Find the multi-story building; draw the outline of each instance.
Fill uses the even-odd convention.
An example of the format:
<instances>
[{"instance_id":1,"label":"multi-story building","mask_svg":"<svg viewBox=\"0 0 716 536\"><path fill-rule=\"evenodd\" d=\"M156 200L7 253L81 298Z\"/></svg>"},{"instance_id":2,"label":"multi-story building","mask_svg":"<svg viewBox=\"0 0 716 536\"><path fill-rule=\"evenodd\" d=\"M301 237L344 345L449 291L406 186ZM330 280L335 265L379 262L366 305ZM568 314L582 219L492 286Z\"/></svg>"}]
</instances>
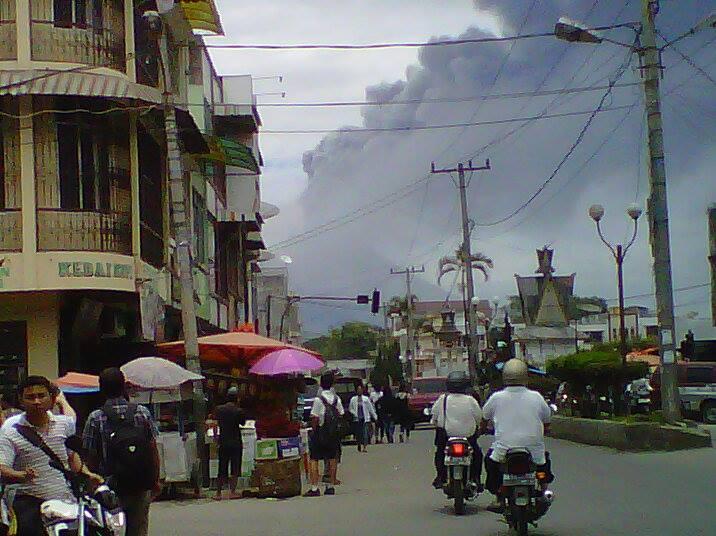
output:
<instances>
[{"instance_id":1,"label":"multi-story building","mask_svg":"<svg viewBox=\"0 0 716 536\"><path fill-rule=\"evenodd\" d=\"M90 372L131 359L156 341L180 338L179 292L169 200L163 98L164 86L158 41L143 16L147 10L161 10L169 35L171 88L175 103L192 235L193 274L200 334L225 330L251 320L251 269L263 244L260 234L262 220L258 179L262 160L258 148L259 119L248 78L248 93L236 94L234 80L218 76L196 30L222 31L213 0L15 0L0 0L0 322L0 383L9 385L28 372L54 377L70 369ZM254 188L248 210L245 197L235 189L248 177Z\"/></svg>"},{"instance_id":2,"label":"multi-story building","mask_svg":"<svg viewBox=\"0 0 716 536\"><path fill-rule=\"evenodd\" d=\"M289 275L287 267L261 267L261 271L256 275L255 282L257 291L256 296L257 314L259 333L278 339L287 340L294 344L302 344L302 337L300 319L300 302L289 302L290 291L289 286Z\"/></svg>"}]
</instances>

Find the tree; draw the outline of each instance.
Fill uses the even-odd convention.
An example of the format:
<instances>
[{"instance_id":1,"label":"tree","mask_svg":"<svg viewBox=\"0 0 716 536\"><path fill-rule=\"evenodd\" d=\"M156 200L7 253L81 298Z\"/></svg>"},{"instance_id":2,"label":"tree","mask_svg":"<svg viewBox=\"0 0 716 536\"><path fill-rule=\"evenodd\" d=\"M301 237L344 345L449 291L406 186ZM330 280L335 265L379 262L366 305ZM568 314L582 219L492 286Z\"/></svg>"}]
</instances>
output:
<instances>
[{"instance_id":1,"label":"tree","mask_svg":"<svg viewBox=\"0 0 716 536\"><path fill-rule=\"evenodd\" d=\"M438 270L439 268L437 283L440 284L442 277L448 273L456 271L460 272L466 269L467 258L462 250L457 250L455 257L446 256L441 258L438 262ZM489 270L494 268L494 261L481 252L476 252L471 255L470 260L472 264L472 269L480 271L483 275L486 282L489 278Z\"/></svg>"},{"instance_id":2,"label":"tree","mask_svg":"<svg viewBox=\"0 0 716 536\"><path fill-rule=\"evenodd\" d=\"M399 359L400 351L399 343L396 340L382 341L378 345L378 355L376 359L374 368L371 372L370 379L371 383L375 386L381 386L385 385L390 381L394 382L399 382L403 381L403 368Z\"/></svg>"},{"instance_id":3,"label":"tree","mask_svg":"<svg viewBox=\"0 0 716 536\"><path fill-rule=\"evenodd\" d=\"M361 322L349 322L338 328L332 329L328 336L323 336L309 340L304 344L307 348L319 352L325 359L366 359L375 348L379 331L375 326Z\"/></svg>"}]
</instances>

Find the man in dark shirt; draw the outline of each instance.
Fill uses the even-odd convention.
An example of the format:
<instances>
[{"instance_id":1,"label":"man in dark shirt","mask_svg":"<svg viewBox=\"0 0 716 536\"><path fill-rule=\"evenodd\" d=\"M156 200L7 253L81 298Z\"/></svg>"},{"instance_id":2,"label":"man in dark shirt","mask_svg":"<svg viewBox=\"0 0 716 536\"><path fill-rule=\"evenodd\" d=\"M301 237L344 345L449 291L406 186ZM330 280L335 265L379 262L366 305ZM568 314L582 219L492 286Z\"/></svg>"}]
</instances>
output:
<instances>
[{"instance_id":1,"label":"man in dark shirt","mask_svg":"<svg viewBox=\"0 0 716 536\"><path fill-rule=\"evenodd\" d=\"M238 391L237 387L231 387L227 393L227 402L215 408L215 416L219 426L218 446L219 466L215 500L221 500L223 488L228 479L231 494L231 498L237 498L236 492L238 477L241 473L242 455L243 446L240 426L245 423L245 415L238 405ZM229 477L229 465L231 469L231 477Z\"/></svg>"}]
</instances>

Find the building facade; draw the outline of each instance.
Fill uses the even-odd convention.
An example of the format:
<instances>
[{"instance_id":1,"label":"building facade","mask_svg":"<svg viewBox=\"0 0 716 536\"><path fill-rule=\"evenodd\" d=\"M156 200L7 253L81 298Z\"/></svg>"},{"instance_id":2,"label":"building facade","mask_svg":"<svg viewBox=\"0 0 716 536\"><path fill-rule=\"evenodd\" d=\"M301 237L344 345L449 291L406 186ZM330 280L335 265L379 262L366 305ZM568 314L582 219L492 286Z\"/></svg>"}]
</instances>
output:
<instances>
[{"instance_id":1,"label":"building facade","mask_svg":"<svg viewBox=\"0 0 716 536\"><path fill-rule=\"evenodd\" d=\"M0 383L10 386L27 372L55 377L69 370L91 372L122 363L151 349L153 343L181 337L178 274L171 221L163 99L164 82L158 42L143 15L147 10L160 10L169 36L171 88L175 102L186 193L190 215L195 296L200 334L228 330L242 322L251 320L251 273L263 243L261 239L259 123L252 94L236 94L231 81L218 76L196 29L222 33L218 14L212 0L150 0L0 0L0 335ZM244 195L235 193L235 182L251 176L255 187L248 212Z\"/></svg>"}]
</instances>

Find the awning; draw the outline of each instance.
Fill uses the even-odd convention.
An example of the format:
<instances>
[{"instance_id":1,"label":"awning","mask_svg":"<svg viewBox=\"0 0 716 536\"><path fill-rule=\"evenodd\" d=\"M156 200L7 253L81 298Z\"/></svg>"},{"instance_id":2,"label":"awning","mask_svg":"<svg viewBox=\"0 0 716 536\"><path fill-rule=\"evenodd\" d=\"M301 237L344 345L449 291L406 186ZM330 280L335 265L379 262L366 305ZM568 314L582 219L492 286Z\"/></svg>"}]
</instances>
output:
<instances>
[{"instance_id":1,"label":"awning","mask_svg":"<svg viewBox=\"0 0 716 536\"><path fill-rule=\"evenodd\" d=\"M227 229L231 229L232 227L236 229L244 229L248 232L257 232L261 230L261 224L262 222L257 219L251 220L241 219L243 220L217 220L215 224L219 227L223 227Z\"/></svg>"},{"instance_id":2,"label":"awning","mask_svg":"<svg viewBox=\"0 0 716 536\"><path fill-rule=\"evenodd\" d=\"M260 169L251 149L244 144L220 137L206 135L206 140L210 150L204 157L206 159L221 162L229 166L238 167L249 170L255 173L260 173Z\"/></svg>"},{"instance_id":3,"label":"awning","mask_svg":"<svg viewBox=\"0 0 716 536\"><path fill-rule=\"evenodd\" d=\"M139 84L133 83L122 77L89 72L74 72L63 70L37 70L0 70L0 95L62 95L96 97L109 97L143 101L160 105L163 101L161 92L157 89Z\"/></svg>"},{"instance_id":4,"label":"awning","mask_svg":"<svg viewBox=\"0 0 716 536\"><path fill-rule=\"evenodd\" d=\"M213 0L180 0L180 5L190 26L194 30L204 31L219 35L224 35L219 15Z\"/></svg>"},{"instance_id":5,"label":"awning","mask_svg":"<svg viewBox=\"0 0 716 536\"><path fill-rule=\"evenodd\" d=\"M265 250L266 247L262 238L260 232L249 232L246 239L244 243L247 250Z\"/></svg>"},{"instance_id":6,"label":"awning","mask_svg":"<svg viewBox=\"0 0 716 536\"><path fill-rule=\"evenodd\" d=\"M280 208L272 204L263 201L260 203L260 207L259 211L261 216L263 220L267 220L276 216L280 213Z\"/></svg>"},{"instance_id":7,"label":"awning","mask_svg":"<svg viewBox=\"0 0 716 536\"><path fill-rule=\"evenodd\" d=\"M175 108L180 140L186 152L193 154L203 154L210 153L210 148L191 114L188 112L179 108Z\"/></svg>"}]
</instances>

